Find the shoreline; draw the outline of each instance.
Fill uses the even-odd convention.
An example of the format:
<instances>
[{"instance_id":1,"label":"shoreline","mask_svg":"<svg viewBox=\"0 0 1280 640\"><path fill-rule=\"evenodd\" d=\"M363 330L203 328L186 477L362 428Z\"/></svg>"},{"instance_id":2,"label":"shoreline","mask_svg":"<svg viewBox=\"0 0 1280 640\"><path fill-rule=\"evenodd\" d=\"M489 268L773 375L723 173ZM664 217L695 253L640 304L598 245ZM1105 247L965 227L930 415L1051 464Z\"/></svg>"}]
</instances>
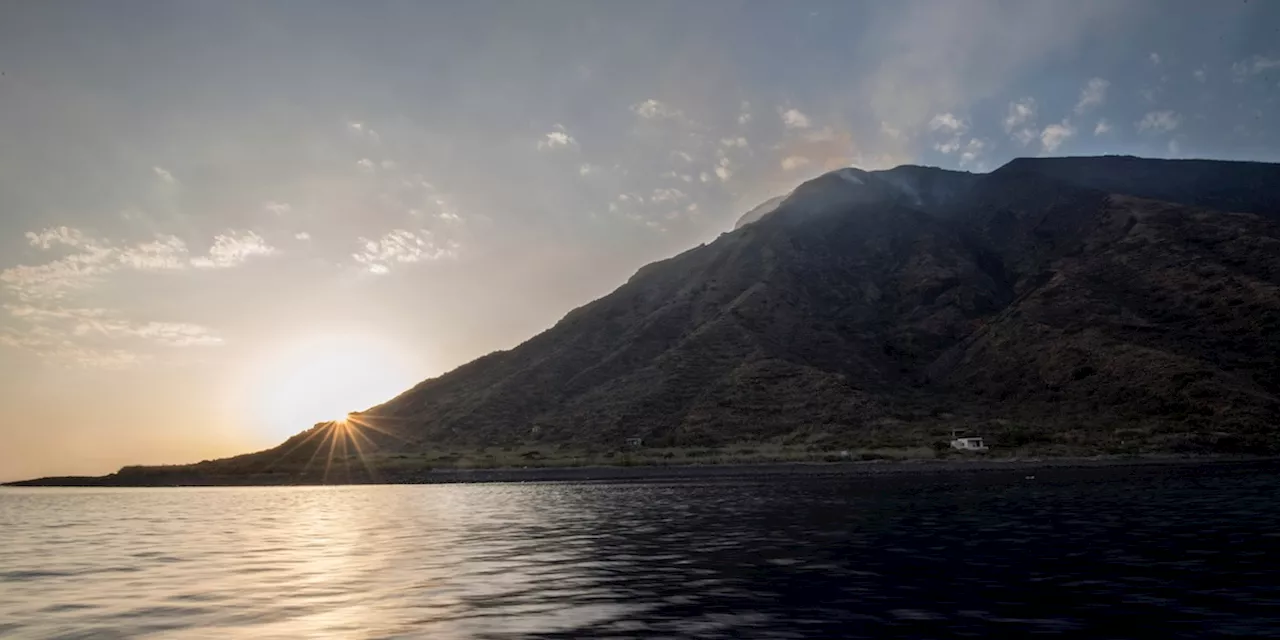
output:
<instances>
[{"instance_id":1,"label":"shoreline","mask_svg":"<svg viewBox=\"0 0 1280 640\"><path fill-rule=\"evenodd\" d=\"M958 460L749 463L685 465L608 466L456 469L391 470L368 477L337 479L328 482L279 474L259 474L240 476L181 476L166 478L134 478L120 475L49 477L2 483L0 487L133 487L305 486L500 483L507 482L651 482L809 476L865 477L920 474L1126 467L1229 465L1262 464L1280 462L1280 458L1272 456L1208 456L1150 455L1146 456L1116 456L982 459Z\"/></svg>"}]
</instances>

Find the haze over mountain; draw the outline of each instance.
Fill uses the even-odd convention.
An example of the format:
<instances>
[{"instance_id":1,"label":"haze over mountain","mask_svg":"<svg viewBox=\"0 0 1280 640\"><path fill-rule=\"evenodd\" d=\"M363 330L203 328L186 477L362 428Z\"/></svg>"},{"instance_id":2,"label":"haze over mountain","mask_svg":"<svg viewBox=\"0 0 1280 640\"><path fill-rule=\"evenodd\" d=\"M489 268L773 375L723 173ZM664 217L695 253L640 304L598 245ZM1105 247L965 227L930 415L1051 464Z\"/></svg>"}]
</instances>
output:
<instances>
[{"instance_id":1,"label":"haze over mountain","mask_svg":"<svg viewBox=\"0 0 1280 640\"><path fill-rule=\"evenodd\" d=\"M334 424L320 424L275 449L202 467L264 472L330 457L326 447L388 453L548 445L608 450L635 436L654 448L786 441L825 450L864 446L932 446L954 428L977 429L999 447L1070 451L1274 452L1280 400L1280 164L1155 160L1129 157L1020 158L986 175L914 166L871 172L848 168L827 173L745 215L736 228L711 242L641 269L613 293L570 312L553 327L510 350L489 354L352 417L362 433L345 437Z\"/></svg>"}]
</instances>

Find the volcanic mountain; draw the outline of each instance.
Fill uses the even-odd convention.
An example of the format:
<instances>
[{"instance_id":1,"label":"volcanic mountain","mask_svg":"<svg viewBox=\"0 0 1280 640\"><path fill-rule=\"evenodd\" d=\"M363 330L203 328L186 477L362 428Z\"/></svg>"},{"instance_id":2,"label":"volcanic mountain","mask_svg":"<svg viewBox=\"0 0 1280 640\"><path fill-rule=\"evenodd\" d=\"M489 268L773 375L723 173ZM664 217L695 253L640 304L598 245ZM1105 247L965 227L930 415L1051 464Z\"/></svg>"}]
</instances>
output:
<instances>
[{"instance_id":1,"label":"volcanic mountain","mask_svg":"<svg viewBox=\"0 0 1280 640\"><path fill-rule=\"evenodd\" d=\"M976 430L1000 447L1053 452L1260 452L1280 450L1280 165L1202 160L1158 160L1116 156L1018 159L986 175L915 166L868 172L849 168L822 175L755 209L715 241L642 268L615 292L570 312L553 327L510 350L491 353L352 417L361 434L340 439L338 425L320 424L270 451L202 464L260 471L331 456L336 442L391 455L419 455L425 451L559 446L604 451L640 441L645 448L705 447L735 443L791 443L819 450L865 447L930 447L946 440L952 428Z\"/></svg>"}]
</instances>

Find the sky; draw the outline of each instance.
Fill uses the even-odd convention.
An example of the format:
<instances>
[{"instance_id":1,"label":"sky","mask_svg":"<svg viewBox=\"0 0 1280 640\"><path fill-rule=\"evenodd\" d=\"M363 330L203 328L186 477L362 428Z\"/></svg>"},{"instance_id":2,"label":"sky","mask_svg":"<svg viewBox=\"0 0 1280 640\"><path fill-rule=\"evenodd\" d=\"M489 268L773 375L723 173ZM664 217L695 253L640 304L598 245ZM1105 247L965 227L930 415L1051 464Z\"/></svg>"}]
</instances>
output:
<instances>
[{"instance_id":1,"label":"sky","mask_svg":"<svg viewBox=\"0 0 1280 640\"><path fill-rule=\"evenodd\" d=\"M621 284L641 266L714 239L752 206L826 170L852 165L872 170L910 163L986 172L1017 156L1122 154L1280 161L1280 2L1175 1L617 2L140 1L90 2L0 0L0 409L0 479L111 472L128 463L185 463L270 447L315 422L367 407L483 354L514 346Z\"/></svg>"}]
</instances>

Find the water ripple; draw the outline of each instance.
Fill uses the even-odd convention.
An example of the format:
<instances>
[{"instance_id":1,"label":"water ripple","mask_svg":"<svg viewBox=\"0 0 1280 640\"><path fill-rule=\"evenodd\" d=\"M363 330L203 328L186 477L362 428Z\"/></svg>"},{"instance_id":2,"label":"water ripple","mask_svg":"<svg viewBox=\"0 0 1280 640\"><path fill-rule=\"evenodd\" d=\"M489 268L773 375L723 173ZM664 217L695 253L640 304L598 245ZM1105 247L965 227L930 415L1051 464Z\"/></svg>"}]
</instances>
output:
<instances>
[{"instance_id":1,"label":"water ripple","mask_svg":"<svg viewBox=\"0 0 1280 640\"><path fill-rule=\"evenodd\" d=\"M1116 637L1272 636L1280 621L1280 570L1269 563L1280 527L1280 475L1270 465L1039 470L1031 483L1020 472L884 478L772 476L766 481L621 484L522 484L293 488L0 490L0 634L7 638L173 637L184 638L732 638L931 637L1041 634Z\"/></svg>"}]
</instances>

